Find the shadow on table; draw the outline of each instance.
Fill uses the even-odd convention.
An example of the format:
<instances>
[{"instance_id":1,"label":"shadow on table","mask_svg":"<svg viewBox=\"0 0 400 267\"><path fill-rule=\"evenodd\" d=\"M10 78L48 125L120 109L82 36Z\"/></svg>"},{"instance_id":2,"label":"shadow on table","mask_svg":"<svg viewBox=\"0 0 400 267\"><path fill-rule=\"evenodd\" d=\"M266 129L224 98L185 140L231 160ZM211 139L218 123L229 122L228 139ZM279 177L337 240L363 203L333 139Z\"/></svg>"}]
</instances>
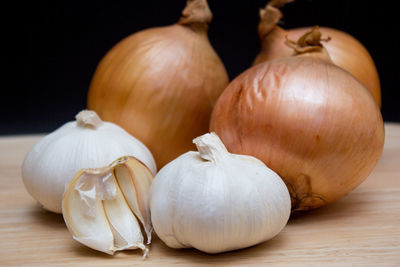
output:
<instances>
[{"instance_id":1,"label":"shadow on table","mask_svg":"<svg viewBox=\"0 0 400 267\"><path fill-rule=\"evenodd\" d=\"M290 239L287 235L278 234L277 236L270 240L254 246L240 250L211 255L206 253L201 252L195 249L172 249L168 247L160 240L155 235L153 245L158 248L156 254L168 255L168 258L179 258L181 263L182 259L187 260L186 264L195 263L207 263L207 264L223 262L236 263L242 262L247 259L247 260L256 259L261 257L268 262L268 255L276 257L277 253L280 256L285 257L284 252L281 256L279 251L284 251ZM311 224L327 222L344 216L348 219L360 216L360 214L366 210L370 209L369 204L370 204L367 197L363 197L364 201L360 201L360 198L349 195L349 196L342 199L337 202L328 205L315 210L301 213L291 216L288 225L304 225ZM154 255L154 260L158 255ZM151 251L150 253L150 258L152 258Z\"/></svg>"},{"instance_id":2,"label":"shadow on table","mask_svg":"<svg viewBox=\"0 0 400 267\"><path fill-rule=\"evenodd\" d=\"M247 259L262 257L268 257L268 254L276 254L276 250L280 248L285 246L286 241L284 236L279 235L274 238L261 244L257 245L244 249L216 254L208 254L197 250L192 248L184 249L174 249L167 247L160 239L156 238L155 242L161 255L168 255L169 259L175 258L179 259L179 262L182 263L182 259L187 259L187 264L194 263L235 263L235 261L244 261L244 256L243 251L246 251ZM150 251L149 258L152 259L156 259L156 255L152 256ZM274 251L272 252L271 248L274 248Z\"/></svg>"},{"instance_id":3,"label":"shadow on table","mask_svg":"<svg viewBox=\"0 0 400 267\"><path fill-rule=\"evenodd\" d=\"M350 219L358 216L366 210L371 209L371 203L368 192L362 192L364 193L350 194L335 202L319 208L313 210L292 214L288 223L292 225L305 224L317 221L319 222L330 221L338 218L338 217ZM365 194L365 196L359 197L359 196Z\"/></svg>"},{"instance_id":4,"label":"shadow on table","mask_svg":"<svg viewBox=\"0 0 400 267\"><path fill-rule=\"evenodd\" d=\"M36 223L40 225L47 227L45 228L55 229L66 228L62 214L58 214L48 211L44 209L40 206L39 205L35 205L34 207L29 208L30 215L35 222Z\"/></svg>"}]
</instances>

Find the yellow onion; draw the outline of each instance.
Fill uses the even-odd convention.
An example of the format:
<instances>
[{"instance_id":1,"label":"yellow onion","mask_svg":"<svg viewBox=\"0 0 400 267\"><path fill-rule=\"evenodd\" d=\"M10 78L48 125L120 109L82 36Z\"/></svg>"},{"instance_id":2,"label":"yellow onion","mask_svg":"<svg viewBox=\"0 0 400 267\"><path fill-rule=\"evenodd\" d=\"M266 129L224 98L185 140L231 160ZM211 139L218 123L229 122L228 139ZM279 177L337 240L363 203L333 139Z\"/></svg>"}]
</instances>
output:
<instances>
[{"instance_id":1,"label":"yellow onion","mask_svg":"<svg viewBox=\"0 0 400 267\"><path fill-rule=\"evenodd\" d=\"M208 25L212 18L212 14L205 0L189 0L180 20L174 25L149 29L138 32L124 39L109 51L101 61L98 66L91 83L88 96L88 107L96 112L105 120L117 123L130 133L142 141L152 152L159 168L184 152L195 149L192 139L207 132L212 109L217 99L228 83L228 76L222 62L211 46L207 37Z\"/></svg>"},{"instance_id":2,"label":"yellow onion","mask_svg":"<svg viewBox=\"0 0 400 267\"><path fill-rule=\"evenodd\" d=\"M354 37L342 31L326 27L320 27L321 33L325 36L329 36L330 41L323 44L327 50L332 60L336 65L349 72L362 82L371 93L380 107L381 105L381 91L379 78L377 70L373 60L366 48ZM256 64L270 60L283 57L291 56L293 52L290 48L284 45L286 36L292 39L297 39L312 28L310 27L304 27L286 30L276 25L282 17L282 12L278 9L288 2L292 2L294 0L273 0L269 2L265 8L260 10L260 22L258 26L258 31L261 42L261 50L255 59L254 64Z\"/></svg>"},{"instance_id":3,"label":"yellow onion","mask_svg":"<svg viewBox=\"0 0 400 267\"><path fill-rule=\"evenodd\" d=\"M290 192L292 201L292 210L297 211L316 208L337 200L356 188L373 170L382 152L384 141L384 127L379 107L365 87L352 75L333 64L323 46L316 41L320 36L317 27L300 40L309 40L308 44L286 42L296 50L296 56L277 59L256 65L241 74L229 84L218 100L211 117L210 130L216 132L231 153L246 154L258 158L283 178Z\"/></svg>"}]
</instances>

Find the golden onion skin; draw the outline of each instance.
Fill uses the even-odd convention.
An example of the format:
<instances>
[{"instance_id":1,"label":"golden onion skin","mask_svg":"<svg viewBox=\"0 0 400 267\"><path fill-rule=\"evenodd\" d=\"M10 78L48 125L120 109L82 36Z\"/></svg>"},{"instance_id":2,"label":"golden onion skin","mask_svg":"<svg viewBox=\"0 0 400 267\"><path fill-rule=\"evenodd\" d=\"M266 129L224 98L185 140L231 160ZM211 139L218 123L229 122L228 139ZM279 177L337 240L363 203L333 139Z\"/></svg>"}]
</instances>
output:
<instances>
[{"instance_id":1,"label":"golden onion skin","mask_svg":"<svg viewBox=\"0 0 400 267\"><path fill-rule=\"evenodd\" d=\"M320 27L320 30L323 36L332 38L323 44L327 50L332 60L336 65L349 72L364 84L364 85L371 93L380 107L381 105L381 92L379 76L374 62L366 48L356 39L352 36L344 32L332 28ZM254 64L258 64L267 61L283 57L288 57L293 55L293 50L288 47L284 44L286 36L291 39L297 39L306 32L312 29L308 27L293 29L286 31L277 26L271 34L271 36L263 41L262 49L255 59Z\"/></svg>"},{"instance_id":2,"label":"golden onion skin","mask_svg":"<svg viewBox=\"0 0 400 267\"><path fill-rule=\"evenodd\" d=\"M135 33L123 40L108 52L98 65L90 86L88 98L88 107L96 111L103 119L117 123L149 147L155 158L159 168L183 153L195 149L192 139L208 131L209 119L215 102L228 83L228 76L222 62L211 46L207 36L208 23L211 19L211 14L205 0L189 1L181 19L178 23L170 26L154 28ZM199 6L204 13L198 13ZM194 6L194 10L189 9Z\"/></svg>"},{"instance_id":3,"label":"golden onion skin","mask_svg":"<svg viewBox=\"0 0 400 267\"><path fill-rule=\"evenodd\" d=\"M326 27L319 27L323 37L331 39L323 44L335 65L349 72L360 81L364 84L365 87L369 90L380 107L381 107L381 93L380 82L377 69L373 60L367 49L354 37L342 31ZM265 8L260 10L260 22L258 27L258 31L261 42L261 50L254 60L253 65L267 61L283 57L288 57L293 55L293 50L285 45L286 38L296 40L305 33L311 30L313 27L304 27L286 30L276 25L283 16L279 8L291 0L276 0L270 2Z\"/></svg>"},{"instance_id":4,"label":"golden onion skin","mask_svg":"<svg viewBox=\"0 0 400 267\"><path fill-rule=\"evenodd\" d=\"M284 179L291 194L293 211L307 210L319 207L337 200L352 191L371 173L379 159L384 146L384 126L379 108L371 95L359 81L342 69L320 58L303 55L279 59L256 65L249 69L233 80L220 97L213 111L209 130L217 133L231 153L251 155L261 160Z\"/></svg>"}]
</instances>

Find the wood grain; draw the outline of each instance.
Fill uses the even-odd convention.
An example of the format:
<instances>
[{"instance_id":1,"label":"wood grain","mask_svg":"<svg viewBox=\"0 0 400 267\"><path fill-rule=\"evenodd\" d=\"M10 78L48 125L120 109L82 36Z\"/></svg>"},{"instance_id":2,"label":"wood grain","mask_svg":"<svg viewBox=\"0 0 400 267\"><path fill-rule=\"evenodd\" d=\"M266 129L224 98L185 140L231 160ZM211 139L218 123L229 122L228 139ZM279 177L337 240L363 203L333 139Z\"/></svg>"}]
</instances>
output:
<instances>
[{"instance_id":1,"label":"wood grain","mask_svg":"<svg viewBox=\"0 0 400 267\"><path fill-rule=\"evenodd\" d=\"M173 265L182 266L200 266L204 265L227 266L249 265L288 266L400 266L400 124L386 124L386 140L384 152L377 167L366 181L348 196L333 204L290 219L286 228L275 238L262 244L243 250L215 255L208 255L192 249L174 250L167 247L155 237L148 258L142 261L140 251L121 252L112 257L87 248L73 240L64 223L62 216L45 211L39 207L26 191L22 182L20 169L24 156L30 148L41 136L0 137L0 266L7 266L134 266L138 265L159 266Z\"/></svg>"}]
</instances>

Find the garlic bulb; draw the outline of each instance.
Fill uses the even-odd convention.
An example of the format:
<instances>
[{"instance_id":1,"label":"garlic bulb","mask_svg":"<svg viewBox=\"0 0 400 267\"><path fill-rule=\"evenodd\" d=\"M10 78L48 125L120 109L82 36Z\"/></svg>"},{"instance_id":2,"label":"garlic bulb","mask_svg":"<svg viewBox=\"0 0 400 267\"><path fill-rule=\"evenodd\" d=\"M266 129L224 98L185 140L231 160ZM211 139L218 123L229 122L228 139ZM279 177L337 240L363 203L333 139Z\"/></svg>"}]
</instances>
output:
<instances>
[{"instance_id":1,"label":"garlic bulb","mask_svg":"<svg viewBox=\"0 0 400 267\"><path fill-rule=\"evenodd\" d=\"M107 122L102 122L94 111L85 110L80 112L76 117L76 121L72 121L67 123L52 133L46 136L37 143L33 147L28 153L23 163L22 170L23 182L28 192L46 209L53 212L61 213L61 203L65 187L78 171L83 168L96 168L105 166L119 157L128 155L133 156L143 162L151 171L154 175L156 172L156 164L149 150L139 141L130 135L124 130L115 124Z\"/></svg>"},{"instance_id":2,"label":"garlic bulb","mask_svg":"<svg viewBox=\"0 0 400 267\"><path fill-rule=\"evenodd\" d=\"M219 138L214 132L199 137L193 140L199 152L190 151L182 155L165 166L156 176L151 187L151 199L150 203L152 224L156 233L167 246L174 248L181 248L192 247L208 253L216 253L248 247L270 239L279 233L287 223L290 214L291 206L289 193L284 183L279 176L260 161L254 157L229 153Z\"/></svg>"},{"instance_id":3,"label":"garlic bulb","mask_svg":"<svg viewBox=\"0 0 400 267\"><path fill-rule=\"evenodd\" d=\"M153 176L145 165L133 157L121 157L106 167L97 169L84 169L78 172L75 177L68 185L64 195L62 208L65 222L75 240L91 248L110 254L120 250L141 248L144 252L144 257L148 250L144 244L144 239L141 228L142 226L147 237L147 244L150 244L152 228L150 218L149 199L148 195Z\"/></svg>"}]
</instances>

